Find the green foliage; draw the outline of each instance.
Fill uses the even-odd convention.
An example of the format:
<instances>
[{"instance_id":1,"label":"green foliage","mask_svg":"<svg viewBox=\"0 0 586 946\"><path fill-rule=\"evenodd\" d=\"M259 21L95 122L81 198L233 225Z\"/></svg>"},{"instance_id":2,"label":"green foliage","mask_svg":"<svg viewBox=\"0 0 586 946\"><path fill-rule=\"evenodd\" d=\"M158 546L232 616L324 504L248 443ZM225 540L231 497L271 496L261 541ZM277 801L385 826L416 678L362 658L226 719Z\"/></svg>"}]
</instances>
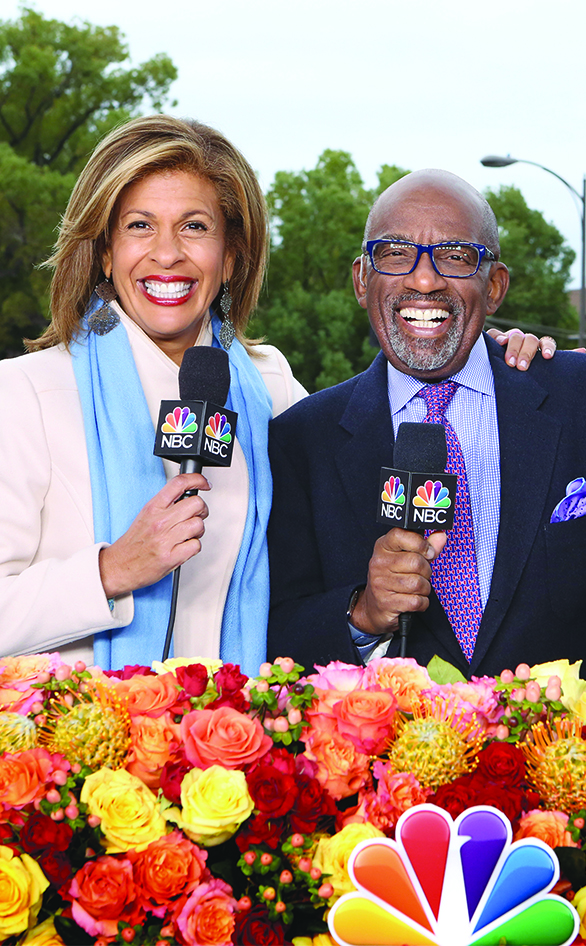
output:
<instances>
[{"instance_id":1,"label":"green foliage","mask_svg":"<svg viewBox=\"0 0 586 946\"><path fill-rule=\"evenodd\" d=\"M511 284L506 298L493 321L503 327L518 326L538 334L548 333L555 337L560 347L574 347L574 342L567 340L568 334L578 332L578 317L566 294L571 268L575 255L555 226L547 222L540 211L529 208L521 192L513 186L503 186L497 191L488 190L485 194L497 217L501 244L501 258L510 270Z\"/></svg>"},{"instance_id":2,"label":"green foliage","mask_svg":"<svg viewBox=\"0 0 586 946\"><path fill-rule=\"evenodd\" d=\"M0 21L0 274L2 281L2 301L0 311L0 357L22 352L22 335L36 336L46 325L48 274L35 268L48 256L55 237L55 230L76 177L98 139L117 124L140 112L147 100L153 110L160 110L168 95L170 85L178 72L167 55L159 55L135 68L128 66L128 50L118 27L97 27L85 22L72 25L44 18L40 13L25 7L17 21Z\"/></svg>"},{"instance_id":3,"label":"green foliage","mask_svg":"<svg viewBox=\"0 0 586 946\"><path fill-rule=\"evenodd\" d=\"M352 287L351 264L360 251L366 219L371 205L378 193L407 172L397 167L385 165L381 168L379 185L374 192L366 189L351 157L346 151L325 150L314 169L298 173L278 172L267 196L273 228L273 242L268 280L268 292L262 301L252 327L252 334L264 335L287 355L296 376L310 391L324 388L350 377L368 366L377 350L369 344L369 326L366 314L357 304Z\"/></svg>"}]
</instances>

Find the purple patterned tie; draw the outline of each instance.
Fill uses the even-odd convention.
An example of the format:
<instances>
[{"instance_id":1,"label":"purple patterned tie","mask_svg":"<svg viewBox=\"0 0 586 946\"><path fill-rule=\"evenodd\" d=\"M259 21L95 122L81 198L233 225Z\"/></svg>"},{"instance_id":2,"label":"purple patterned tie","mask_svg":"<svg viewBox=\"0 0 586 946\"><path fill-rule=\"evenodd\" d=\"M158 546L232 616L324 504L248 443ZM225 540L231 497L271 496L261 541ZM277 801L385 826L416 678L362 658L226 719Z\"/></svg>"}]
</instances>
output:
<instances>
[{"instance_id":1,"label":"purple patterned tie","mask_svg":"<svg viewBox=\"0 0 586 946\"><path fill-rule=\"evenodd\" d=\"M472 659L478 630L482 617L482 612L469 492L464 459L459 441L453 428L444 415L459 385L451 380L423 387L418 394L426 403L427 413L423 423L441 423L445 426L447 451L447 472L458 476L453 530L447 532L447 544L437 560L432 563L432 584L468 662Z\"/></svg>"}]
</instances>

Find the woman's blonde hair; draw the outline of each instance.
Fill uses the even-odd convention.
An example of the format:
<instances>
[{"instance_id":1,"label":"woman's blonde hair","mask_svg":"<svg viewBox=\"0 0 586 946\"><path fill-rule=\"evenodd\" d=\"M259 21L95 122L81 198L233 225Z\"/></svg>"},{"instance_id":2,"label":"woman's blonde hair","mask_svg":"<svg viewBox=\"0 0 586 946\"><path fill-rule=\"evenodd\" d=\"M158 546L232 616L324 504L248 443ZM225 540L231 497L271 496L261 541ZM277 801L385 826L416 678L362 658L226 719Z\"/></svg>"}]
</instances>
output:
<instances>
[{"instance_id":1,"label":"woman's blonde hair","mask_svg":"<svg viewBox=\"0 0 586 946\"><path fill-rule=\"evenodd\" d=\"M46 264L54 269L51 287L51 323L38 340L26 342L29 350L48 348L61 342L68 346L75 335L93 290L101 275L103 254L108 247L117 201L125 187L154 173L167 170L186 170L209 180L214 185L225 222L227 248L233 252L235 262L230 284L232 303L230 317L241 340L258 298L265 270L268 245L268 220L265 201L254 172L242 154L220 133L201 123L163 115L135 118L115 129L98 144L76 183L63 218L54 252Z\"/></svg>"}]
</instances>

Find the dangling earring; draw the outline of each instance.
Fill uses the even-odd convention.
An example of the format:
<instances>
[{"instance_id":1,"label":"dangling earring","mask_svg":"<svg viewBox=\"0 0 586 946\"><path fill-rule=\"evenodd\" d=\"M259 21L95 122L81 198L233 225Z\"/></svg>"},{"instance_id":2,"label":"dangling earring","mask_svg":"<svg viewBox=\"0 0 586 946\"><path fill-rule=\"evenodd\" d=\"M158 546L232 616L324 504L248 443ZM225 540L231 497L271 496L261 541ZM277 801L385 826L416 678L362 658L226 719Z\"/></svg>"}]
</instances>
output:
<instances>
[{"instance_id":1,"label":"dangling earring","mask_svg":"<svg viewBox=\"0 0 586 946\"><path fill-rule=\"evenodd\" d=\"M232 298L229 291L229 281L224 282L223 292L220 301L220 305L223 315L223 319L219 334L219 340L225 350L228 351L234 339L236 334L234 326L229 317L229 313L232 305Z\"/></svg>"},{"instance_id":2,"label":"dangling earring","mask_svg":"<svg viewBox=\"0 0 586 946\"><path fill-rule=\"evenodd\" d=\"M87 318L88 328L97 335L101 336L107 334L118 325L120 319L117 313L111 308L110 303L116 299L116 291L110 280L104 277L104 280L97 284L94 291L100 300L102 304L95 309Z\"/></svg>"}]
</instances>

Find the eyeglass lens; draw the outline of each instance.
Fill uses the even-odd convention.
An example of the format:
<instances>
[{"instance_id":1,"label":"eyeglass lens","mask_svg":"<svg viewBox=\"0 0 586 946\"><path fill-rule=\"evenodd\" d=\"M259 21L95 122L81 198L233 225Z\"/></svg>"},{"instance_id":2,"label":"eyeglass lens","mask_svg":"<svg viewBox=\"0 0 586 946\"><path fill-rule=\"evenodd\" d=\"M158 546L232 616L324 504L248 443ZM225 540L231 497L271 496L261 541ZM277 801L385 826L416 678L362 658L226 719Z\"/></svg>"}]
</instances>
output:
<instances>
[{"instance_id":1,"label":"eyeglass lens","mask_svg":"<svg viewBox=\"0 0 586 946\"><path fill-rule=\"evenodd\" d=\"M448 276L468 276L475 273L479 265L479 251L473 246L454 243L434 247L432 251L434 263L440 274ZM413 270L417 257L418 249L416 244L388 242L378 242L373 248L373 258L376 269L383 273L393 275L404 275Z\"/></svg>"}]
</instances>

